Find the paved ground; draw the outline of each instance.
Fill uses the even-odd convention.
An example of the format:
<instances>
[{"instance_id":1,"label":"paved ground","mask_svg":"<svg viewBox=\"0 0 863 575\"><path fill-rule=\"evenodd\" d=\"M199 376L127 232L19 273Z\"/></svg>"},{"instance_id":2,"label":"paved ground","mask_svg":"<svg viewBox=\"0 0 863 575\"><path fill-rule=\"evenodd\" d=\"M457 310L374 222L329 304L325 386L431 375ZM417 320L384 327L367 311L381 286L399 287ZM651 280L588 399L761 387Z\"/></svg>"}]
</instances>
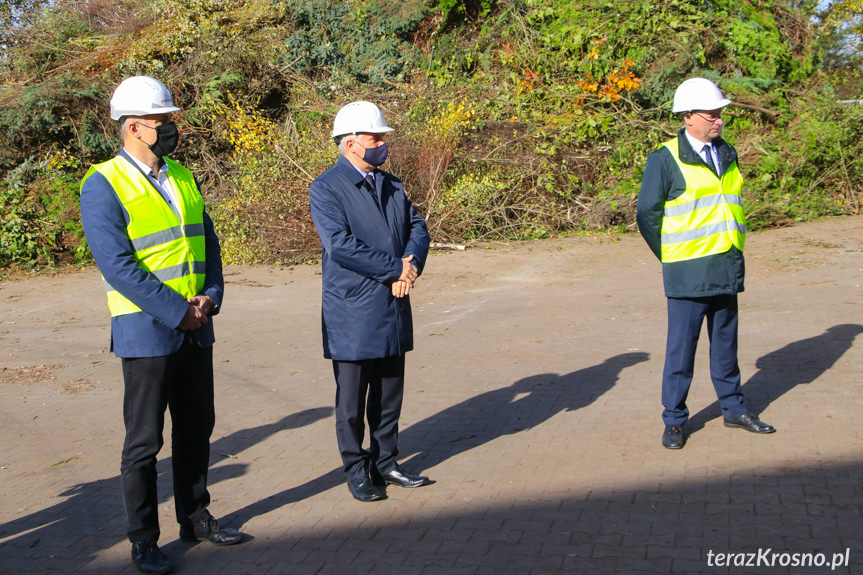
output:
<instances>
[{"instance_id":1,"label":"paved ground","mask_svg":"<svg viewBox=\"0 0 863 575\"><path fill-rule=\"evenodd\" d=\"M170 450L160 463L162 546L184 574L288 574L795 573L863 573L863 400L860 389L863 314L863 217L852 217L749 235L747 292L741 296L741 364L749 403L780 431L769 437L723 428L706 370L707 353L699 353L687 447L674 453L660 447L659 384L664 348L665 308L659 267L637 236L580 238L433 254L414 296L417 350L410 354L401 443L406 468L428 473L438 483L416 490L389 489L390 499L369 505L352 501L339 473L332 407L334 392L330 365L320 357L318 268L228 267L226 302L216 324L217 424L212 444L211 511L255 538L242 546L224 549L178 542L170 491ZM131 573L118 478L122 434L120 364L108 352L107 313L96 272L85 272L4 282L0 292L0 573ZM721 553L760 553L760 566L715 566ZM825 559L827 567L793 567L794 562ZM851 563L831 570L830 564L847 556Z\"/></svg>"}]
</instances>

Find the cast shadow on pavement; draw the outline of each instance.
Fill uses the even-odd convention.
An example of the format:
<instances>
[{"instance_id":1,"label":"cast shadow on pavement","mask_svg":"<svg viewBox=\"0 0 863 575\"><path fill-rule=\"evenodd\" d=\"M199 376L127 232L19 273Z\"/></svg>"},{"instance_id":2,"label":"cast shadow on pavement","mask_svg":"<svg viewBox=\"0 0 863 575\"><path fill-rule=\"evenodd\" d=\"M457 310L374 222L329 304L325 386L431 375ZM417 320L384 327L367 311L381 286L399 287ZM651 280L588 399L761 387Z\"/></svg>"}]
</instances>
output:
<instances>
[{"instance_id":1,"label":"cast shadow on pavement","mask_svg":"<svg viewBox=\"0 0 863 575\"><path fill-rule=\"evenodd\" d=\"M695 478L681 472L674 478L644 474L637 458L613 485L598 485L525 495L476 499L461 506L448 501L406 514L395 512L389 517L368 521L347 503L343 511L354 518L323 522L314 529L295 527L278 536L262 537L249 544L226 548L200 545L194 553L164 548L180 574L242 574L461 575L658 575L849 575L861 573L863 534L859 503L863 492L863 460L851 453L827 461L790 464L788 459L749 466L719 465ZM76 572L97 575L132 574L131 564L126 557L113 557L106 561L82 565ZM33 564L10 562L33 569L10 569L37 575L56 575L53 564L43 558ZM801 562L802 567L788 566L793 555L824 553L825 564ZM764 551L786 557L754 565L747 557ZM718 561L714 554L733 554L749 563ZM834 566L837 555L851 560Z\"/></svg>"},{"instance_id":2,"label":"cast shadow on pavement","mask_svg":"<svg viewBox=\"0 0 863 575\"><path fill-rule=\"evenodd\" d=\"M169 552L183 573L351 574L356 575L400 574L545 575L747 575L807 575L860 573L863 526L859 514L863 461L834 462L822 465L762 466L752 470L715 470L710 478L674 480L639 476L635 468L616 485L542 494L534 499L502 497L459 507L450 505L378 521L329 522L328 529L292 529L276 539L258 539L251 545L222 550L208 545L180 558ZM823 552L827 560L849 554L852 565L820 567L781 567L779 562L754 568L710 566L709 553L773 551L783 554Z\"/></svg>"},{"instance_id":3,"label":"cast shadow on pavement","mask_svg":"<svg viewBox=\"0 0 863 575\"><path fill-rule=\"evenodd\" d=\"M624 369L648 360L650 355L641 351L614 356L597 365L563 375L543 374L527 377L517 381L510 386L483 393L446 409L427 419L411 426L400 435L400 459L416 454L407 466L411 472L418 473L438 465L449 458L501 437L536 427L560 412L577 410L588 406L614 386Z\"/></svg>"},{"instance_id":4,"label":"cast shadow on pavement","mask_svg":"<svg viewBox=\"0 0 863 575\"><path fill-rule=\"evenodd\" d=\"M797 386L812 383L828 370L853 346L856 336L863 333L863 325L855 324L841 324L829 328L821 335L793 342L777 350L760 357L756 363L757 371L742 387L745 400L753 413L760 414L773 402ZM714 402L694 415L686 424L686 433L691 434L702 429L706 423L722 415L718 402Z\"/></svg>"},{"instance_id":5,"label":"cast shadow on pavement","mask_svg":"<svg viewBox=\"0 0 863 575\"><path fill-rule=\"evenodd\" d=\"M577 410L587 406L613 387L623 369L648 360L650 355L641 351L614 356L597 365L564 375L542 374L521 379L509 386L480 394L435 414L399 432L399 460L415 455L405 467L412 473L420 473L448 459L500 437L533 428L560 412ZM236 527L244 524L252 518L271 512L285 505L297 502L344 484L344 477L340 467L303 484L285 490L231 513L223 518L225 523ZM344 496L349 497L346 487Z\"/></svg>"},{"instance_id":6,"label":"cast shadow on pavement","mask_svg":"<svg viewBox=\"0 0 863 575\"><path fill-rule=\"evenodd\" d=\"M120 476L113 477L73 486L57 496L67 498L55 505L0 525L1 556L16 556L20 553L43 555L53 554L60 556L67 554L83 560L126 539ZM303 427L330 416L333 411L333 407L320 407L297 412L272 423L241 430L214 441L211 445L211 464L219 460L218 454L239 453L263 441L281 431ZM171 458L167 457L157 462L159 503L174 499L171 484ZM246 471L246 464L232 464L211 468L208 482L211 486L225 480L243 475ZM177 524L161 525L164 536L176 533ZM68 545L72 534L81 539L79 545ZM213 512L218 516L223 510L214 508ZM120 462L120 453L117 453L117 466ZM164 433L171 434L167 428Z\"/></svg>"}]
</instances>

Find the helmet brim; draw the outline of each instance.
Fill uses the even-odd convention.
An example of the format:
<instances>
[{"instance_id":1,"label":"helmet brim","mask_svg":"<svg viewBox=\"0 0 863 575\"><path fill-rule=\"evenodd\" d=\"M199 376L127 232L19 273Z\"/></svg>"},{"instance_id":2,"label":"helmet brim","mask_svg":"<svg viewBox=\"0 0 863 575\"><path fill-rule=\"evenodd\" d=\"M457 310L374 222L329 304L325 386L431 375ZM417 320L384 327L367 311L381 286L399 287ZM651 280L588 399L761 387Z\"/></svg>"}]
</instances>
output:
<instances>
[{"instance_id":1,"label":"helmet brim","mask_svg":"<svg viewBox=\"0 0 863 575\"><path fill-rule=\"evenodd\" d=\"M671 113L689 113L697 111L703 111L719 109L723 108L731 104L733 102L727 98L723 98L714 102L707 103L697 108L686 109L674 108Z\"/></svg>"},{"instance_id":2,"label":"helmet brim","mask_svg":"<svg viewBox=\"0 0 863 575\"><path fill-rule=\"evenodd\" d=\"M147 111L137 110L111 110L111 116L112 120L120 120L121 118L130 116L139 117L177 112L180 108L173 106L166 106L151 109Z\"/></svg>"},{"instance_id":3,"label":"helmet brim","mask_svg":"<svg viewBox=\"0 0 863 575\"><path fill-rule=\"evenodd\" d=\"M392 128L388 127L383 127L381 128L365 129L356 131L346 132L339 133L333 132L331 136L333 138L365 133L372 134L381 134L396 131Z\"/></svg>"}]
</instances>

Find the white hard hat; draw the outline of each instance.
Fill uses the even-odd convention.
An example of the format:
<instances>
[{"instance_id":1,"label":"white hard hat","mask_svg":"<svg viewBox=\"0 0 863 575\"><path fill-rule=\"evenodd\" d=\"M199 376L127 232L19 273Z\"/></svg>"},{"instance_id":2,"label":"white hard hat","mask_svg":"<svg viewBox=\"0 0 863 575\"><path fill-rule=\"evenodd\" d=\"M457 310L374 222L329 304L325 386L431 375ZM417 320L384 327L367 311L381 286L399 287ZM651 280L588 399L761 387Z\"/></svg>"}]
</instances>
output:
<instances>
[{"instance_id":1,"label":"white hard hat","mask_svg":"<svg viewBox=\"0 0 863 575\"><path fill-rule=\"evenodd\" d=\"M393 129L387 126L384 116L378 106L368 101L356 101L343 106L335 116L333 127L332 138L349 134L364 133L380 134L393 131Z\"/></svg>"},{"instance_id":2,"label":"white hard hat","mask_svg":"<svg viewBox=\"0 0 863 575\"><path fill-rule=\"evenodd\" d=\"M179 111L173 104L171 95L167 87L158 80L148 76L134 76L123 80L115 90L110 102L111 119L118 120L124 116L141 116L153 114L160 114Z\"/></svg>"},{"instance_id":3,"label":"white hard hat","mask_svg":"<svg viewBox=\"0 0 863 575\"><path fill-rule=\"evenodd\" d=\"M725 98L716 84L705 78L690 78L681 83L674 94L672 113L684 113L699 110L715 110L729 105L731 101Z\"/></svg>"}]
</instances>

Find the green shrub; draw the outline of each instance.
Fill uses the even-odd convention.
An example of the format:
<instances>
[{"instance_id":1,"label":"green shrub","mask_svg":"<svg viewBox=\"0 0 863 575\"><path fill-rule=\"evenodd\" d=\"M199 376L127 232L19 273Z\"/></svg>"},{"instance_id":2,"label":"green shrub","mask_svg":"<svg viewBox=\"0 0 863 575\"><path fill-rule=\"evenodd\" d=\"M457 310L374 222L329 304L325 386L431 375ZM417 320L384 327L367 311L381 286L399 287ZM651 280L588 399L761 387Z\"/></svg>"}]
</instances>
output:
<instances>
[{"instance_id":1,"label":"green shrub","mask_svg":"<svg viewBox=\"0 0 863 575\"><path fill-rule=\"evenodd\" d=\"M89 260L89 253L83 241L83 232L77 207L79 181L76 171L79 163L62 151L52 155L49 159L38 162L31 158L7 173L6 177L0 186L0 266L14 265L26 267L50 266L60 262L79 263Z\"/></svg>"},{"instance_id":2,"label":"green shrub","mask_svg":"<svg viewBox=\"0 0 863 575\"><path fill-rule=\"evenodd\" d=\"M197 174L230 262L304 262L320 249L308 212L307 184L334 162L337 152L328 135L334 113L347 101L366 98L380 104L394 128L389 168L398 175L436 238L457 241L536 238L587 230L634 229L634 209L645 157L681 126L669 109L674 90L684 78L697 75L715 79L736 104L726 110L726 136L740 151L751 228L773 226L836 213L860 213L862 107L837 105L836 100L860 98L859 51L842 52L843 41L859 37L857 0L831 2L820 16L815 2L740 3L729 0L659 2L612 0L364 0L186 0L99 2L13 0L0 7L3 30L0 81L0 265L48 265L87 257L77 215L77 185L88 166L117 153L117 127L108 117L108 101L116 83L129 74L153 74L168 84L178 105L182 142L175 157ZM21 26L8 26L14 10Z\"/></svg>"}]
</instances>

